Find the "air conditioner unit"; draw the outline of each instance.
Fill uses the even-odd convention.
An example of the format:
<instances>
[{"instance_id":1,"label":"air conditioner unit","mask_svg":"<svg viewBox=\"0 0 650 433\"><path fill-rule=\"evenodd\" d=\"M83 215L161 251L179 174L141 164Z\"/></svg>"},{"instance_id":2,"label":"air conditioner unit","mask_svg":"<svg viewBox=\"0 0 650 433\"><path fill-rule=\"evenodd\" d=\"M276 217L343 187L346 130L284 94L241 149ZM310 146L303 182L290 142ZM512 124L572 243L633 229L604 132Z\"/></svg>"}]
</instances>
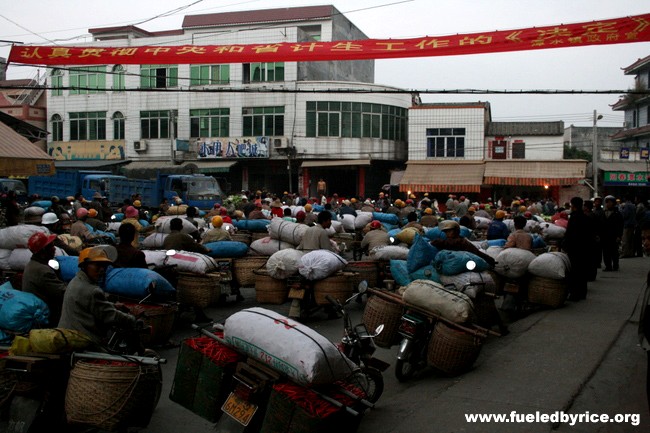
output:
<instances>
[{"instance_id":1,"label":"air conditioner unit","mask_svg":"<svg viewBox=\"0 0 650 433\"><path fill-rule=\"evenodd\" d=\"M147 141L145 140L141 140L137 141L134 141L134 150L140 152L146 151L147 149Z\"/></svg>"},{"instance_id":2,"label":"air conditioner unit","mask_svg":"<svg viewBox=\"0 0 650 433\"><path fill-rule=\"evenodd\" d=\"M277 150L282 149L286 149L289 147L289 143L287 137L273 137L272 140L273 148Z\"/></svg>"}]
</instances>

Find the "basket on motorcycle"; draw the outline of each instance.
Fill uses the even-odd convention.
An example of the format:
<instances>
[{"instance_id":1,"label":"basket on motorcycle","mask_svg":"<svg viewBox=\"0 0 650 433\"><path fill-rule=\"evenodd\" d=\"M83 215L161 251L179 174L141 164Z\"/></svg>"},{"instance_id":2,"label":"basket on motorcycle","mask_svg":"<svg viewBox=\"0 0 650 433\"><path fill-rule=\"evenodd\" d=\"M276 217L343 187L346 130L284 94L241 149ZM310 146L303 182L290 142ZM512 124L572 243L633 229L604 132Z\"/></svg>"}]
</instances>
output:
<instances>
[{"instance_id":1,"label":"basket on motorcycle","mask_svg":"<svg viewBox=\"0 0 650 433\"><path fill-rule=\"evenodd\" d=\"M354 287L357 287L361 281L367 281L369 287L377 287L379 270L378 269L378 261L354 261L348 263L344 269L344 271L354 273L356 274L352 278Z\"/></svg>"},{"instance_id":2,"label":"basket on motorcycle","mask_svg":"<svg viewBox=\"0 0 650 433\"><path fill-rule=\"evenodd\" d=\"M325 298L328 295L343 302L348 298L352 296L354 289L353 278L354 274L347 272L340 272L338 273L320 280L314 281L313 288L315 301L317 305L330 305L330 302Z\"/></svg>"},{"instance_id":3,"label":"basket on motorcycle","mask_svg":"<svg viewBox=\"0 0 650 433\"><path fill-rule=\"evenodd\" d=\"M566 299L568 291L568 285L566 279L559 280L535 276L531 276L528 282L528 302L548 306L553 308L557 308L563 305Z\"/></svg>"},{"instance_id":4,"label":"basket on motorcycle","mask_svg":"<svg viewBox=\"0 0 650 433\"><path fill-rule=\"evenodd\" d=\"M180 348L173 382L169 397L173 401L205 419L212 422L218 421L222 413L221 408L232 388L233 376L237 362L244 357L228 347L209 337L198 337L184 340Z\"/></svg>"},{"instance_id":5,"label":"basket on motorcycle","mask_svg":"<svg viewBox=\"0 0 650 433\"><path fill-rule=\"evenodd\" d=\"M253 287L256 283L256 276L253 272L264 267L269 257L267 256L245 256L247 257L237 258L233 260L233 276L235 281L242 287Z\"/></svg>"},{"instance_id":6,"label":"basket on motorcycle","mask_svg":"<svg viewBox=\"0 0 650 433\"><path fill-rule=\"evenodd\" d=\"M125 303L124 305L129 309L130 313L137 317L142 319L147 326L151 326L151 335L143 334L141 337L142 344L146 347L165 344L170 338L174 330L175 318L178 311L178 306L169 304L156 305L140 304L131 304Z\"/></svg>"},{"instance_id":7,"label":"basket on motorcycle","mask_svg":"<svg viewBox=\"0 0 650 433\"><path fill-rule=\"evenodd\" d=\"M288 292L287 281L282 279L276 279L270 276L266 270L255 270L253 273L255 280L256 300L258 303L273 304L279 305L285 303L288 298Z\"/></svg>"},{"instance_id":8,"label":"basket on motorcycle","mask_svg":"<svg viewBox=\"0 0 650 433\"><path fill-rule=\"evenodd\" d=\"M71 370L65 397L65 410L68 422L93 426L103 430L114 431L128 427L146 427L149 423L163 384L158 365L142 365L130 362L123 362L92 360L78 360Z\"/></svg>"},{"instance_id":9,"label":"basket on motorcycle","mask_svg":"<svg viewBox=\"0 0 650 433\"><path fill-rule=\"evenodd\" d=\"M218 302L221 294L221 274L217 272L213 273L200 274L187 272L179 272L177 287L177 301L182 304L200 308L205 308L213 304Z\"/></svg>"},{"instance_id":10,"label":"basket on motorcycle","mask_svg":"<svg viewBox=\"0 0 650 433\"><path fill-rule=\"evenodd\" d=\"M434 327L428 347L427 360L429 365L451 376L458 375L470 370L480 353L485 338L459 329L454 328L439 320Z\"/></svg>"},{"instance_id":11,"label":"basket on motorcycle","mask_svg":"<svg viewBox=\"0 0 650 433\"><path fill-rule=\"evenodd\" d=\"M346 411L331 404L311 390L291 382L274 383L266 411L259 433L297 433L308 432L312 433L353 432L357 430L362 417L349 415ZM328 396L350 407L354 407L354 400L340 393L328 393Z\"/></svg>"},{"instance_id":12,"label":"basket on motorcycle","mask_svg":"<svg viewBox=\"0 0 650 433\"><path fill-rule=\"evenodd\" d=\"M398 331L403 311L403 306L397 303L389 301L375 295L368 298L364 311L362 321L372 334L379 325L384 324L385 328L380 334L374 337L374 341L377 346L388 348L399 342L399 335Z\"/></svg>"}]
</instances>

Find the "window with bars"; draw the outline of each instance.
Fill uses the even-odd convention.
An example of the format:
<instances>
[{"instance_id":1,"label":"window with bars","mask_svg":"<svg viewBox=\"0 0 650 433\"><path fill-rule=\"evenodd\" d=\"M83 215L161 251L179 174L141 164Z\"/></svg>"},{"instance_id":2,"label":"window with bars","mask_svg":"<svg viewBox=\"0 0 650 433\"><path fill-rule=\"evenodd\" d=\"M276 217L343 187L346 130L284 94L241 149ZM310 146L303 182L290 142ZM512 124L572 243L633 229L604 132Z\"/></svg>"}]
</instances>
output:
<instances>
[{"instance_id":1,"label":"window with bars","mask_svg":"<svg viewBox=\"0 0 650 433\"><path fill-rule=\"evenodd\" d=\"M162 110L160 111L144 111L140 112L141 128L141 138L147 139L170 138L170 110ZM176 116L174 116L174 131L177 132L176 121ZM176 132L173 137L176 138Z\"/></svg>"},{"instance_id":2,"label":"window with bars","mask_svg":"<svg viewBox=\"0 0 650 433\"><path fill-rule=\"evenodd\" d=\"M211 109L198 109L190 110L190 135L193 138L208 137L229 137L229 126L230 108L213 108Z\"/></svg>"},{"instance_id":3,"label":"window with bars","mask_svg":"<svg viewBox=\"0 0 650 433\"><path fill-rule=\"evenodd\" d=\"M400 107L378 104L355 102L308 101L306 105L306 137L327 137L378 138L399 141L406 141L407 110Z\"/></svg>"},{"instance_id":4,"label":"window with bars","mask_svg":"<svg viewBox=\"0 0 650 433\"><path fill-rule=\"evenodd\" d=\"M113 114L113 140L125 140L125 119L122 113L118 111Z\"/></svg>"},{"instance_id":5,"label":"window with bars","mask_svg":"<svg viewBox=\"0 0 650 433\"><path fill-rule=\"evenodd\" d=\"M52 129L52 141L63 141L63 120L59 114L55 114L51 117Z\"/></svg>"},{"instance_id":6,"label":"window with bars","mask_svg":"<svg viewBox=\"0 0 650 433\"><path fill-rule=\"evenodd\" d=\"M113 84L112 91L125 91L125 78L126 70L123 65L115 65L112 70L113 74Z\"/></svg>"},{"instance_id":7,"label":"window with bars","mask_svg":"<svg viewBox=\"0 0 650 433\"><path fill-rule=\"evenodd\" d=\"M205 85L220 85L229 84L230 80L230 65L226 64L221 64L217 65L190 65L190 86Z\"/></svg>"},{"instance_id":8,"label":"window with bars","mask_svg":"<svg viewBox=\"0 0 650 433\"><path fill-rule=\"evenodd\" d=\"M70 95L85 94L92 94L104 92L106 87L106 66L87 66L89 67L77 68L71 68L69 71L69 77Z\"/></svg>"},{"instance_id":9,"label":"window with bars","mask_svg":"<svg viewBox=\"0 0 650 433\"><path fill-rule=\"evenodd\" d=\"M140 84L141 88L163 88L178 87L178 65L141 65L140 74Z\"/></svg>"},{"instance_id":10,"label":"window with bars","mask_svg":"<svg viewBox=\"0 0 650 433\"><path fill-rule=\"evenodd\" d=\"M512 159L525 159L525 142L518 140L512 143Z\"/></svg>"},{"instance_id":11,"label":"window with bars","mask_svg":"<svg viewBox=\"0 0 650 433\"><path fill-rule=\"evenodd\" d=\"M450 157L457 158L465 156L465 136L466 132L465 128L426 128L427 157Z\"/></svg>"},{"instance_id":12,"label":"window with bars","mask_svg":"<svg viewBox=\"0 0 650 433\"><path fill-rule=\"evenodd\" d=\"M93 140L106 140L106 112L78 112L76 113L69 113L70 123L70 141Z\"/></svg>"},{"instance_id":13,"label":"window with bars","mask_svg":"<svg viewBox=\"0 0 650 433\"><path fill-rule=\"evenodd\" d=\"M276 106L274 107L245 107L242 109L243 121L243 136L280 136L284 135L284 106Z\"/></svg>"},{"instance_id":14,"label":"window with bars","mask_svg":"<svg viewBox=\"0 0 650 433\"><path fill-rule=\"evenodd\" d=\"M243 83L269 82L279 82L284 81L284 71L285 67L284 62L271 62L269 63L251 63L243 64Z\"/></svg>"},{"instance_id":15,"label":"window with bars","mask_svg":"<svg viewBox=\"0 0 650 433\"><path fill-rule=\"evenodd\" d=\"M53 69L51 76L51 88L52 86L51 95L54 96L62 96L63 78L63 71L60 69Z\"/></svg>"}]
</instances>

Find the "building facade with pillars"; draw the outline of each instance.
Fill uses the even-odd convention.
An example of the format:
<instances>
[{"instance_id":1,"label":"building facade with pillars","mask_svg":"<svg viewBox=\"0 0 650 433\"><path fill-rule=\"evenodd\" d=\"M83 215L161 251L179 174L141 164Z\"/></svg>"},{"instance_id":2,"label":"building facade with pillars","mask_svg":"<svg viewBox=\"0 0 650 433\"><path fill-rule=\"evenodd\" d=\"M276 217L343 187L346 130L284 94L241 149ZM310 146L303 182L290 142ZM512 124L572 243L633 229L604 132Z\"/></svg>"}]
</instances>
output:
<instances>
[{"instance_id":1,"label":"building facade with pillars","mask_svg":"<svg viewBox=\"0 0 650 433\"><path fill-rule=\"evenodd\" d=\"M554 197L557 201L563 199L562 189L578 185L585 177L586 160L563 160L563 122L492 122L490 105L487 101L466 103L453 103L425 104L412 108L409 112L409 157L404 175L400 183L400 190L404 192L423 192L464 194L484 201L489 197L510 199L515 196L534 198ZM438 199L446 199L443 193Z\"/></svg>"},{"instance_id":2,"label":"building facade with pillars","mask_svg":"<svg viewBox=\"0 0 650 433\"><path fill-rule=\"evenodd\" d=\"M377 189L388 180L388 170L406 160L407 111L412 97L407 91L374 84L374 60L354 61L288 62L202 65L112 65L53 69L49 77L48 113L51 135L47 150L63 165L128 163L121 171L131 176L150 168L206 173L223 179L233 191L266 189L273 192L296 191L303 195L315 195L318 178L325 177L329 190L344 195L364 195L366 189ZM366 39L364 33L331 5L185 16L181 29L151 33L134 26L89 29L94 39L88 46L99 47L265 44L280 42L312 43L323 41Z\"/></svg>"}]
</instances>

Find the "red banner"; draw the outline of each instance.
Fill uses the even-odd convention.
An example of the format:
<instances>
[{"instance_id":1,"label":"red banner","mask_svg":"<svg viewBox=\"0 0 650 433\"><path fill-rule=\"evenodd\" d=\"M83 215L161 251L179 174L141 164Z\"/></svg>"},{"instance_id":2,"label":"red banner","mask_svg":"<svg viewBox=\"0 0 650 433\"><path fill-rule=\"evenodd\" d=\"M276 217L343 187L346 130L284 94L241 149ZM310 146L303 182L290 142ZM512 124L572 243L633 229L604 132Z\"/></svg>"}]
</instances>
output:
<instances>
[{"instance_id":1,"label":"red banner","mask_svg":"<svg viewBox=\"0 0 650 433\"><path fill-rule=\"evenodd\" d=\"M290 42L259 44L225 45L202 45L111 47L13 46L9 56L9 62L34 65L49 65L160 64L212 64L262 62L352 60L459 55L601 45L650 41L650 14L608 20L515 30L443 36L429 36L410 39L372 39L349 41L319 42Z\"/></svg>"}]
</instances>

